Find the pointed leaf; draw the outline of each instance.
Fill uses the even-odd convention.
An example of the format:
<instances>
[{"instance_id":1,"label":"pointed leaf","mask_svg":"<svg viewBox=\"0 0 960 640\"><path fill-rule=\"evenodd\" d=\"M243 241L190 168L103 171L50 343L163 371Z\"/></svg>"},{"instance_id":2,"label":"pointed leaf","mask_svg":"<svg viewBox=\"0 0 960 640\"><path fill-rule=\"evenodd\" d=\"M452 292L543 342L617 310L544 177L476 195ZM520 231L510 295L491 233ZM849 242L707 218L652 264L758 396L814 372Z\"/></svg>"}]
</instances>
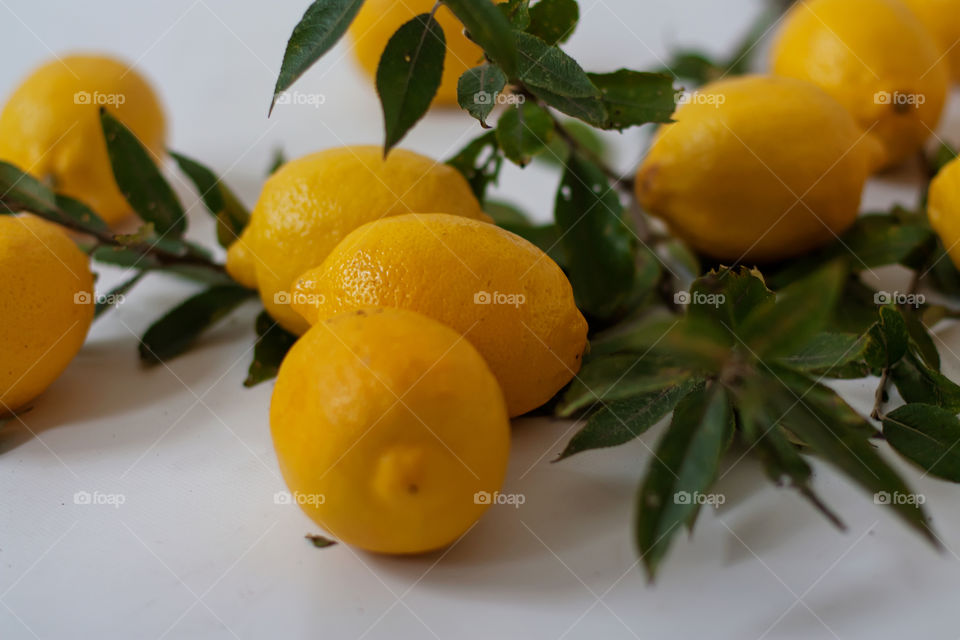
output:
<instances>
[{"instance_id":1,"label":"pointed leaf","mask_svg":"<svg viewBox=\"0 0 960 640\"><path fill-rule=\"evenodd\" d=\"M471 40L475 42L483 49L487 56L499 66L507 76L514 77L517 71L518 57L516 43L513 36L514 32L509 21L493 2L485 0L439 0L449 8L465 27Z\"/></svg>"},{"instance_id":2,"label":"pointed leaf","mask_svg":"<svg viewBox=\"0 0 960 640\"><path fill-rule=\"evenodd\" d=\"M482 127L489 128L485 120L496 106L498 96L505 86L507 78L499 68L491 64L486 64L470 69L462 74L458 81L458 102L461 108L465 110L480 122Z\"/></svg>"},{"instance_id":3,"label":"pointed leaf","mask_svg":"<svg viewBox=\"0 0 960 640\"><path fill-rule=\"evenodd\" d=\"M470 142L446 163L459 171L469 183L473 192L480 202L484 203L487 187L492 183L496 183L502 165L503 157L499 152L499 147L495 131L489 131Z\"/></svg>"},{"instance_id":4,"label":"pointed leaf","mask_svg":"<svg viewBox=\"0 0 960 640\"><path fill-rule=\"evenodd\" d=\"M557 47L548 44L536 36L521 32L515 32L520 57L519 76L524 84L532 88L543 89L554 95L575 98L600 97L600 92L577 62Z\"/></svg>"},{"instance_id":5,"label":"pointed leaf","mask_svg":"<svg viewBox=\"0 0 960 640\"><path fill-rule=\"evenodd\" d=\"M892 411L883 418L883 433L889 443L901 454L918 465L932 475L955 482L960 482L960 421L954 413L936 406L924 404L907 404Z\"/></svg>"},{"instance_id":6,"label":"pointed leaf","mask_svg":"<svg viewBox=\"0 0 960 640\"><path fill-rule=\"evenodd\" d=\"M554 132L553 121L547 112L532 102L526 102L510 108L500 116L496 130L498 142L506 157L521 167L529 163L533 156L545 150Z\"/></svg>"},{"instance_id":7,"label":"pointed leaf","mask_svg":"<svg viewBox=\"0 0 960 640\"><path fill-rule=\"evenodd\" d=\"M256 320L255 327L258 338L254 348L253 359L248 370L248 375L243 384L247 387L252 387L262 382L276 377L281 363L286 354L296 341L298 337L283 329L265 310L259 314Z\"/></svg>"},{"instance_id":8,"label":"pointed leaf","mask_svg":"<svg viewBox=\"0 0 960 640\"><path fill-rule=\"evenodd\" d=\"M621 69L612 73L600 74L592 73L587 75L599 90L608 116L607 121L603 123L603 128L621 130L628 127L652 123L669 123L676 106L675 92L673 88L673 78L669 75Z\"/></svg>"},{"instance_id":9,"label":"pointed leaf","mask_svg":"<svg viewBox=\"0 0 960 640\"><path fill-rule=\"evenodd\" d=\"M526 30L549 44L554 45L564 42L572 35L579 19L579 7L576 0L541 0L529 9L529 26Z\"/></svg>"},{"instance_id":10,"label":"pointed leaf","mask_svg":"<svg viewBox=\"0 0 960 640\"><path fill-rule=\"evenodd\" d=\"M891 368L891 377L897 389L904 400L909 403L922 403L939 406L953 413L960 413L960 387L941 373L927 366L913 354L909 353Z\"/></svg>"},{"instance_id":11,"label":"pointed leaf","mask_svg":"<svg viewBox=\"0 0 960 640\"><path fill-rule=\"evenodd\" d=\"M180 168L192 181L207 209L217 219L217 240L222 247L227 248L237 240L249 222L250 213L229 188L213 171L195 160L174 152L169 152Z\"/></svg>"}]
</instances>

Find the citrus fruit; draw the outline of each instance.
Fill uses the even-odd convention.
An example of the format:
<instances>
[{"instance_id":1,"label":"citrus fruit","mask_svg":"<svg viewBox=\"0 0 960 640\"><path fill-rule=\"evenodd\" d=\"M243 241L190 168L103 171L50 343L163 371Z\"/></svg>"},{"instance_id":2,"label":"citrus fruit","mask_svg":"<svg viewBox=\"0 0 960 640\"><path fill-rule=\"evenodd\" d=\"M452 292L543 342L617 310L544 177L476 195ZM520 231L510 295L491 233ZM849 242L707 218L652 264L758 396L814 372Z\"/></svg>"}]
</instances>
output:
<instances>
[{"instance_id":1,"label":"citrus fruit","mask_svg":"<svg viewBox=\"0 0 960 640\"><path fill-rule=\"evenodd\" d=\"M883 166L895 165L919 151L936 127L945 103L949 83L947 66L940 50L918 18L899 0L812 0L795 4L786 17L772 50L772 69L774 73L809 81L821 87L841 103L854 117L861 128L877 136L882 143L886 154Z\"/></svg>"},{"instance_id":2,"label":"citrus fruit","mask_svg":"<svg viewBox=\"0 0 960 640\"><path fill-rule=\"evenodd\" d=\"M453 168L411 151L394 149L385 160L379 146L355 146L330 149L287 162L267 180L252 213L249 225L239 241L244 244L228 253L227 269L242 283L248 283L253 272L263 303L271 315L286 329L299 334L309 326L289 305L289 291L294 279L306 270L318 265L343 237L362 224L386 216L419 211L436 211L482 219L487 219L465 179Z\"/></svg>"},{"instance_id":3,"label":"citrus fruit","mask_svg":"<svg viewBox=\"0 0 960 640\"><path fill-rule=\"evenodd\" d=\"M366 0L349 29L355 55L361 66L371 77L375 77L380 58L389 40L401 26L418 15L431 12L435 4L434 0ZM457 87L459 77L467 70L483 63L483 50L465 35L463 25L446 6L442 6L435 12L435 17L444 34L447 50L444 57L442 81L434 100L434 104L457 105Z\"/></svg>"},{"instance_id":4,"label":"citrus fruit","mask_svg":"<svg viewBox=\"0 0 960 640\"><path fill-rule=\"evenodd\" d=\"M128 127L156 157L164 155L165 143L164 113L156 95L143 77L127 64L109 57L88 55L73 55L49 62L35 71L14 91L0 114L0 158L52 184L55 190L77 199L88 205L106 221L116 223L130 213L131 209L116 185L108 158L98 110L103 106Z\"/></svg>"},{"instance_id":5,"label":"citrus fruit","mask_svg":"<svg viewBox=\"0 0 960 640\"><path fill-rule=\"evenodd\" d=\"M400 309L367 309L327 319L314 326L297 341L280 366L270 408L271 431L282 474L294 499L316 523L349 545L376 552L402 554L423 552L443 547L461 536L482 514L503 482L508 460L510 430L501 390L483 359L468 341L451 329L421 315Z\"/></svg>"},{"instance_id":6,"label":"citrus fruit","mask_svg":"<svg viewBox=\"0 0 960 640\"><path fill-rule=\"evenodd\" d=\"M539 248L506 230L484 222L443 214L411 214L388 218L366 224L349 234L317 268L305 272L295 283L292 293L293 306L312 324L336 314L368 306L399 307L419 312L458 330L483 355L503 389L510 416L517 416L544 404L579 371L588 325L574 303L571 286L562 270Z\"/></svg>"},{"instance_id":7,"label":"citrus fruit","mask_svg":"<svg viewBox=\"0 0 960 640\"><path fill-rule=\"evenodd\" d=\"M913 11L934 38L946 58L954 82L960 82L960 7L955 0L904 0L905 4Z\"/></svg>"},{"instance_id":8,"label":"citrus fruit","mask_svg":"<svg viewBox=\"0 0 960 640\"><path fill-rule=\"evenodd\" d=\"M941 169L930 183L927 206L927 215L932 227L938 235L955 265L960 269L960 159L955 158Z\"/></svg>"},{"instance_id":9,"label":"citrus fruit","mask_svg":"<svg viewBox=\"0 0 960 640\"><path fill-rule=\"evenodd\" d=\"M638 201L649 212L663 219L674 233L702 253L722 260L764 262L795 256L826 243L849 227L857 216L863 186L880 151L875 140L860 131L851 116L835 100L814 85L790 78L770 76L746 76L707 84L676 111L674 123L661 127L635 178Z\"/></svg>"},{"instance_id":10,"label":"citrus fruit","mask_svg":"<svg viewBox=\"0 0 960 640\"><path fill-rule=\"evenodd\" d=\"M0 216L0 415L23 408L47 388L62 372L81 348L93 318L93 279L87 257L58 226L31 215Z\"/></svg>"}]
</instances>

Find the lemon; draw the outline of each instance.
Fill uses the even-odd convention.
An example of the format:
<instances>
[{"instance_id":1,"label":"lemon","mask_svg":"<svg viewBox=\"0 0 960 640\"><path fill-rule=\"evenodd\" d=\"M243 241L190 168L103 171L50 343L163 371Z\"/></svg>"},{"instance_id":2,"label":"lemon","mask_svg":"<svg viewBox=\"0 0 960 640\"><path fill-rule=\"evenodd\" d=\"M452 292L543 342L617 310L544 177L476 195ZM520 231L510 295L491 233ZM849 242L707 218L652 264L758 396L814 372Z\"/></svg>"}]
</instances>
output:
<instances>
[{"instance_id":1,"label":"lemon","mask_svg":"<svg viewBox=\"0 0 960 640\"><path fill-rule=\"evenodd\" d=\"M927 207L927 214L931 225L940 238L954 264L960 269L960 159L955 158L941 169L931 182L929 187Z\"/></svg>"},{"instance_id":2,"label":"lemon","mask_svg":"<svg viewBox=\"0 0 960 640\"><path fill-rule=\"evenodd\" d=\"M587 324L574 302L571 286L561 269L540 249L521 238L489 223L443 214L412 214L382 219L360 227L344 239L320 266L301 275L292 292L292 305L312 324L329 316L367 306L399 307L416 311L448 325L464 335L484 357L503 388L510 416L520 415L545 403L578 372L586 342Z\"/></svg>"},{"instance_id":3,"label":"lemon","mask_svg":"<svg viewBox=\"0 0 960 640\"><path fill-rule=\"evenodd\" d=\"M280 468L294 499L314 521L343 542L371 551L398 554L419 553L443 547L458 538L480 517L502 485L509 454L509 424L500 388L484 361L467 340L449 328L416 313L397 309L368 309L331 318L314 326L298 340L281 364L270 407L271 430Z\"/></svg>"},{"instance_id":4,"label":"lemon","mask_svg":"<svg viewBox=\"0 0 960 640\"><path fill-rule=\"evenodd\" d=\"M710 83L677 110L674 123L661 127L635 178L638 201L649 212L662 218L676 235L704 254L724 260L761 262L793 257L826 243L849 227L857 216L863 186L879 153L877 142L859 130L851 116L835 100L812 84L784 77L747 76Z\"/></svg>"},{"instance_id":5,"label":"lemon","mask_svg":"<svg viewBox=\"0 0 960 640\"><path fill-rule=\"evenodd\" d=\"M93 318L93 279L87 257L58 226L31 215L0 216L0 415L25 407L48 387L62 372L81 348Z\"/></svg>"},{"instance_id":6,"label":"lemon","mask_svg":"<svg viewBox=\"0 0 960 640\"><path fill-rule=\"evenodd\" d=\"M482 219L487 219L465 179L453 168L411 151L394 149L384 161L382 148L377 146L354 146L325 150L286 163L267 180L251 215L250 223L238 242L244 243L228 252L227 270L240 282L249 285L254 278L266 309L285 329L299 334L306 330L307 323L288 306L291 283L303 272L320 264L341 239L363 223L386 216L419 211L435 211Z\"/></svg>"},{"instance_id":7,"label":"lemon","mask_svg":"<svg viewBox=\"0 0 960 640\"><path fill-rule=\"evenodd\" d=\"M947 60L953 81L960 82L960 7L955 0L904 0L905 4L911 9L933 36Z\"/></svg>"},{"instance_id":8,"label":"lemon","mask_svg":"<svg viewBox=\"0 0 960 640\"><path fill-rule=\"evenodd\" d=\"M945 103L949 83L947 65L937 45L916 16L899 0L812 0L798 3L788 12L772 50L772 69L774 73L812 82L822 88L844 105L862 128L876 135L883 144L886 155L883 166L895 165L919 151L936 127Z\"/></svg>"},{"instance_id":9,"label":"lemon","mask_svg":"<svg viewBox=\"0 0 960 640\"><path fill-rule=\"evenodd\" d=\"M165 152L165 128L163 111L156 95L144 79L126 63L104 56L74 55L47 63L32 73L13 93L0 114L0 158L52 184L56 190L84 202L109 223L117 223L132 210L115 184L100 124L99 109L102 105L129 128L157 158Z\"/></svg>"},{"instance_id":10,"label":"lemon","mask_svg":"<svg viewBox=\"0 0 960 640\"><path fill-rule=\"evenodd\" d=\"M431 12L435 4L434 0L366 0L349 29L355 55L361 66L371 77L375 77L380 58L387 43L397 29L417 15ZM483 51L465 35L463 25L446 6L441 6L434 16L444 33L447 50L444 58L441 84L434 100L434 104L458 105L457 92L458 79L465 71L484 62Z\"/></svg>"}]
</instances>

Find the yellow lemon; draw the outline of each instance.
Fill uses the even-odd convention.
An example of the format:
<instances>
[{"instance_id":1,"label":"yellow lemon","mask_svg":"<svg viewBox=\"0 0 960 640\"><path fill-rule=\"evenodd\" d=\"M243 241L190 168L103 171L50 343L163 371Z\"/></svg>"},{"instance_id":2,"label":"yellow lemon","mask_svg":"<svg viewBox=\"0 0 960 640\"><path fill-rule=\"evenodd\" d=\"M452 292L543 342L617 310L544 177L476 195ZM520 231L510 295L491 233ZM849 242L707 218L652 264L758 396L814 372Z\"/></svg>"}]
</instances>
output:
<instances>
[{"instance_id":1,"label":"yellow lemon","mask_svg":"<svg viewBox=\"0 0 960 640\"><path fill-rule=\"evenodd\" d=\"M312 324L329 316L367 306L399 307L416 311L448 325L464 335L484 357L503 388L510 416L520 415L545 403L578 372L586 342L587 324L574 302L571 286L561 269L543 251L521 238L489 223L443 214L412 214L383 219L360 227L345 238L320 266L301 275L292 292L293 306Z\"/></svg>"},{"instance_id":2,"label":"yellow lemon","mask_svg":"<svg viewBox=\"0 0 960 640\"><path fill-rule=\"evenodd\" d=\"M960 4L955 0L903 0L933 36L947 60L954 82L960 82Z\"/></svg>"},{"instance_id":3,"label":"yellow lemon","mask_svg":"<svg viewBox=\"0 0 960 640\"><path fill-rule=\"evenodd\" d=\"M638 201L649 212L664 219L674 233L700 252L723 260L761 262L792 257L826 243L848 228L857 216L863 186L880 151L876 142L858 129L851 116L835 100L814 85L789 78L770 76L747 76L710 83L676 111L674 123L661 127L635 178Z\"/></svg>"},{"instance_id":4,"label":"yellow lemon","mask_svg":"<svg viewBox=\"0 0 960 640\"><path fill-rule=\"evenodd\" d=\"M31 74L13 93L0 114L0 159L7 161L43 180L49 181L56 190L84 202L109 223L116 223L130 213L131 209L116 185L110 165L100 123L99 108L105 107L129 128L156 157L163 156L165 147L165 128L163 111L156 95L144 79L127 64L108 57L88 55L73 55L47 63Z\"/></svg>"},{"instance_id":5,"label":"yellow lemon","mask_svg":"<svg viewBox=\"0 0 960 640\"><path fill-rule=\"evenodd\" d=\"M314 521L340 540L368 551L401 554L424 552L446 546L468 530L489 505L491 496L501 488L509 456L509 424L500 388L484 361L468 341L448 327L413 312L396 309L368 309L331 318L314 326L298 340L281 364L270 407L271 431L282 474L297 503Z\"/></svg>"},{"instance_id":6,"label":"yellow lemon","mask_svg":"<svg viewBox=\"0 0 960 640\"><path fill-rule=\"evenodd\" d=\"M434 0L366 0L349 29L355 56L364 70L374 78L384 48L397 29L417 15L431 12L435 4ZM444 33L447 49L444 59L442 80L435 99L435 104L457 105L457 91L458 79L465 71L484 62L483 51L465 35L463 25L446 6L441 6L434 15Z\"/></svg>"},{"instance_id":7,"label":"yellow lemon","mask_svg":"<svg viewBox=\"0 0 960 640\"><path fill-rule=\"evenodd\" d=\"M10 216L0 216L0 415L23 408L46 389L62 372L81 348L93 318L93 279L87 257L58 226L31 215Z\"/></svg>"},{"instance_id":8,"label":"yellow lemon","mask_svg":"<svg viewBox=\"0 0 960 640\"><path fill-rule=\"evenodd\" d=\"M940 238L955 265L960 269L960 159L955 158L940 170L930 184L928 197L927 210L928 218L933 228Z\"/></svg>"},{"instance_id":9,"label":"yellow lemon","mask_svg":"<svg viewBox=\"0 0 960 640\"><path fill-rule=\"evenodd\" d=\"M812 0L797 3L785 18L772 52L772 69L774 73L813 82L835 98L850 112L861 127L877 136L882 143L886 154L883 166L895 165L919 151L936 127L945 103L949 83L947 66L939 49L918 18L899 0Z\"/></svg>"},{"instance_id":10,"label":"yellow lemon","mask_svg":"<svg viewBox=\"0 0 960 640\"><path fill-rule=\"evenodd\" d=\"M300 334L309 326L289 305L290 287L297 276L320 263L342 238L362 224L386 216L419 211L435 211L488 220L466 181L454 168L411 151L394 149L384 161L382 148L377 146L354 146L325 150L286 163L267 180L252 214L249 226L228 255L227 269L240 282L249 286L255 280L266 309L287 330Z\"/></svg>"}]
</instances>

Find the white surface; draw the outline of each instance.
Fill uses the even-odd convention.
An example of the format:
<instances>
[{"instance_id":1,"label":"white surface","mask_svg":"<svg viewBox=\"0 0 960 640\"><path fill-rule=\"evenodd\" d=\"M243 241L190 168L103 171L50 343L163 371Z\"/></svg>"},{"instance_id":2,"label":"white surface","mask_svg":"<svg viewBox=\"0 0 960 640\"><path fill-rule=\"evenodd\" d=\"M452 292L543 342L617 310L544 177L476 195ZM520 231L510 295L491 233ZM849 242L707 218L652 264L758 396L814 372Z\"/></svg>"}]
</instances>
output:
<instances>
[{"instance_id":1,"label":"white surface","mask_svg":"<svg viewBox=\"0 0 960 640\"><path fill-rule=\"evenodd\" d=\"M358 553L343 545L317 551L302 539L316 528L295 506L274 504L273 495L282 489L266 423L270 384L247 390L241 387L250 353L255 305L247 306L205 339L204 346L168 366L145 371L136 364L137 337L157 315L193 290L189 285L151 276L120 308L96 324L80 356L33 410L5 428L0 464L0 638L424 638L851 638L957 638L960 559L952 550L938 556L864 496L823 469L815 485L850 525L841 535L791 492L773 490L751 462L734 465L719 484L728 504L703 514L693 539L679 539L655 587L646 586L630 541L634 488L661 428L632 444L551 464L575 425L538 419L517 421L510 475L505 491L525 494L523 507L496 506L460 543L443 554L397 560ZM380 142L380 114L371 89L338 48L296 87L326 95L322 108L280 106L271 120L264 117L285 41L308 1L169 0L162 2L0 0L6 64L0 69L0 93L7 94L24 73L54 52L94 48L121 54L135 61L161 90L171 117L172 147L211 163L251 204L274 146L282 145L291 156L346 142ZM583 25L568 46L572 53L592 69L653 66L670 43L699 44L719 51L745 28L760 5L756 1L584 0ZM461 114L437 113L416 129L406 145L439 156L447 155L477 129ZM947 548L960 549L958 488L905 471L924 496ZM548 217L555 187L552 175L535 167L507 172L500 189L541 217ZM870 187L868 206L913 200L912 189L889 181ZM947 371L957 377L960 333L952 327L940 332ZM616 138L624 169L639 157L641 132ZM860 408L868 407L874 381L845 383L846 395ZM73 504L79 491L123 496L119 506ZM193 207L193 237L211 239L210 225L200 210ZM943 129L955 142L960 135L956 118ZM105 271L102 289L121 275Z\"/></svg>"}]
</instances>

